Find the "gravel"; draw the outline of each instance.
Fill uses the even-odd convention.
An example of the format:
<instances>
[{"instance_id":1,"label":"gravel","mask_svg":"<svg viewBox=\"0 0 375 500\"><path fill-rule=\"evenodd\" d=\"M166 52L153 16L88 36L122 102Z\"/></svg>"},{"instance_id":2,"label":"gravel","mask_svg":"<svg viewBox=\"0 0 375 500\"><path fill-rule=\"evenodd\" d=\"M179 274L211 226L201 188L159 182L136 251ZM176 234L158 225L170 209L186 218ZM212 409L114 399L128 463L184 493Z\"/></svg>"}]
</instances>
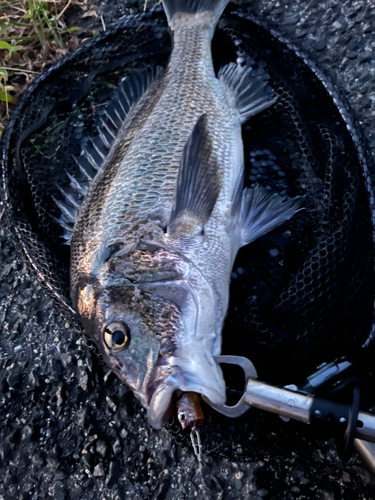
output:
<instances>
[{"instance_id":1,"label":"gravel","mask_svg":"<svg viewBox=\"0 0 375 500\"><path fill-rule=\"evenodd\" d=\"M4 220L0 231L0 322L2 330L0 340L0 500L37 499L153 499L179 500L201 498L258 500L263 499L375 499L375 480L355 456L346 463L337 458L334 440L323 433L295 423L284 423L275 416L263 414L254 410L234 422L223 418L206 408L207 419L202 429L203 461L199 465L191 449L189 438L176 432L176 424L157 432L150 427L144 411L131 394L99 361L94 350L82 337L81 331L60 315L23 262L18 259ZM344 2L308 0L257 0L248 3L252 12L269 21L303 50L346 96L360 123L375 156L375 5L365 0ZM141 7L137 2L104 0L99 4L106 27L126 13L134 13Z\"/></svg>"}]
</instances>

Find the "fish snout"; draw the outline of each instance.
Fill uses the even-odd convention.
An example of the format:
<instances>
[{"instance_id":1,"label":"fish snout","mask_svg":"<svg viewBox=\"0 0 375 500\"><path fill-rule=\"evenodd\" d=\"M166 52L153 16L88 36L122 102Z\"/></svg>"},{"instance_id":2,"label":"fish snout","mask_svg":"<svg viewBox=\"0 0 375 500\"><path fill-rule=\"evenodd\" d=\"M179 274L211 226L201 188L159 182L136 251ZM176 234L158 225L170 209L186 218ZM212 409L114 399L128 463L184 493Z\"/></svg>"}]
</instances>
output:
<instances>
[{"instance_id":1,"label":"fish snout","mask_svg":"<svg viewBox=\"0 0 375 500\"><path fill-rule=\"evenodd\" d=\"M202 353L197 353L188 359L176 356L169 358L168 363L171 370L168 376L163 380L158 383L152 396L150 402L148 409L148 418L150 423L154 428L159 429L165 425L172 414L176 412L174 397L176 391L197 393L204 397L214 404L223 405L226 400L226 394L224 377L220 367L215 361L212 355L205 355Z\"/></svg>"}]
</instances>

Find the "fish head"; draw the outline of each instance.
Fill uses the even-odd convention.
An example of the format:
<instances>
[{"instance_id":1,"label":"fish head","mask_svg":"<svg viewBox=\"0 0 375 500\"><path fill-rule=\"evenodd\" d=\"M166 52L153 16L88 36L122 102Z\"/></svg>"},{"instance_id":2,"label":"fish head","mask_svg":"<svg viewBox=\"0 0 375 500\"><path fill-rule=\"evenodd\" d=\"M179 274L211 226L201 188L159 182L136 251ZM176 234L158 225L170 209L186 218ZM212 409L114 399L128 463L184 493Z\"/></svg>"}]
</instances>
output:
<instances>
[{"instance_id":1,"label":"fish head","mask_svg":"<svg viewBox=\"0 0 375 500\"><path fill-rule=\"evenodd\" d=\"M213 403L222 405L225 401L225 385L220 366L214 361L218 344L216 332L215 303L212 293L200 274L181 256L163 249L137 249L131 252L119 253L104 263L96 281L92 279L83 286L78 293L77 308L86 332L91 336L101 351L103 358L110 368L133 392L148 412L149 421L154 428L161 428L176 410L174 402L175 395L181 392L193 392L203 395Z\"/></svg>"}]
</instances>

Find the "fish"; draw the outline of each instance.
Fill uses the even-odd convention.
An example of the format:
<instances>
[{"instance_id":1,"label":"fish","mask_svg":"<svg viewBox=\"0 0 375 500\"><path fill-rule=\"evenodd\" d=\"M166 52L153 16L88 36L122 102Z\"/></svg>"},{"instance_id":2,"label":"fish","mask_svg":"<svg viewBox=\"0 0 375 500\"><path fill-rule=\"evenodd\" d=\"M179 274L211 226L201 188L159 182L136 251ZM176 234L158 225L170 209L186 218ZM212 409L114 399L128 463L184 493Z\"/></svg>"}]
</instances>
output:
<instances>
[{"instance_id":1,"label":"fish","mask_svg":"<svg viewBox=\"0 0 375 500\"><path fill-rule=\"evenodd\" d=\"M226 400L225 382L220 365L215 359L221 352L221 333L228 306L230 277L234 260L239 249L289 220L299 208L300 202L256 185L244 189L244 156L241 127L247 120L271 106L277 99L264 74L253 67L230 62L215 75L211 51L211 44L216 25L229 0L163 0L164 9L172 35L173 47L167 66L134 70L123 79L103 115L96 136L84 142L81 155L75 158L79 174L71 176L69 190L61 190L62 198L55 200L61 210L59 223L64 229L64 238L70 247L70 287L72 302L85 331L95 342L108 366L132 391L147 411L149 423L156 429L161 429L176 411L176 393L196 394L218 406Z\"/></svg>"}]
</instances>

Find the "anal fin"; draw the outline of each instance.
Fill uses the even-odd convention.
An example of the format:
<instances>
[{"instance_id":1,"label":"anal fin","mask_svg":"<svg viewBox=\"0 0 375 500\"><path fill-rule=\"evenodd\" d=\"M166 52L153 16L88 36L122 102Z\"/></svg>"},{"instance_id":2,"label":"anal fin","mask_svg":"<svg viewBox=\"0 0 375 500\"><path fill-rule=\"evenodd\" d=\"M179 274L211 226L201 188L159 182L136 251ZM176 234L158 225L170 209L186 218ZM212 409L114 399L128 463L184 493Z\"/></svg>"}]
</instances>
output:
<instances>
[{"instance_id":1,"label":"anal fin","mask_svg":"<svg viewBox=\"0 0 375 500\"><path fill-rule=\"evenodd\" d=\"M168 233L173 233L184 226L185 230L195 232L200 231L209 218L216 203L221 187L217 164L212 154L212 144L208 134L207 125L207 118L204 113L198 120L186 144L181 158L172 212L168 228Z\"/></svg>"},{"instance_id":2,"label":"anal fin","mask_svg":"<svg viewBox=\"0 0 375 500\"><path fill-rule=\"evenodd\" d=\"M269 77L267 73L262 69L257 70L250 66L241 66L235 63L230 63L219 70L218 76L219 80L233 93L236 101L236 105L241 117L241 122L243 123L256 114L266 109L274 103L277 99L272 89L268 84Z\"/></svg>"}]
</instances>

